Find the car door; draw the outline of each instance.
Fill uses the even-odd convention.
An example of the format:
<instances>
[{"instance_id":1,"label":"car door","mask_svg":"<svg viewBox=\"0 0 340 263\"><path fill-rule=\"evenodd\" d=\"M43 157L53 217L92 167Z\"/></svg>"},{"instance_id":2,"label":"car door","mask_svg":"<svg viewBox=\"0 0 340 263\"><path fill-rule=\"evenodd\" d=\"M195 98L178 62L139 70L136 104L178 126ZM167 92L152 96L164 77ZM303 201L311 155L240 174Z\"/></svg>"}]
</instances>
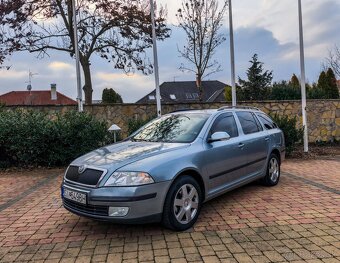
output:
<instances>
[{"instance_id":1,"label":"car door","mask_svg":"<svg viewBox=\"0 0 340 263\"><path fill-rule=\"evenodd\" d=\"M245 172L243 167L246 162L246 157L239 145L239 131L236 123L234 114L230 112L220 114L214 121L207 136L207 140L205 140L205 150L202 155L205 165L206 174L209 176L209 195L217 193L231 186L235 180L241 176ZM208 140L213 133L222 131L229 134L231 138L225 141L219 141L210 143Z\"/></svg>"},{"instance_id":2,"label":"car door","mask_svg":"<svg viewBox=\"0 0 340 263\"><path fill-rule=\"evenodd\" d=\"M281 132L275 122L267 115L259 112L256 115L260 121L263 125L264 129L268 131L267 132L269 137L269 142L271 146L272 147L276 147L281 148L284 143L284 139Z\"/></svg>"},{"instance_id":3,"label":"car door","mask_svg":"<svg viewBox=\"0 0 340 263\"><path fill-rule=\"evenodd\" d=\"M239 122L242 128L243 134L241 142L242 146L247 157L246 174L245 179L262 175L266 166L267 159L269 148L269 137L267 131L263 129L260 123L254 113L249 111L237 111L236 114Z\"/></svg>"}]
</instances>

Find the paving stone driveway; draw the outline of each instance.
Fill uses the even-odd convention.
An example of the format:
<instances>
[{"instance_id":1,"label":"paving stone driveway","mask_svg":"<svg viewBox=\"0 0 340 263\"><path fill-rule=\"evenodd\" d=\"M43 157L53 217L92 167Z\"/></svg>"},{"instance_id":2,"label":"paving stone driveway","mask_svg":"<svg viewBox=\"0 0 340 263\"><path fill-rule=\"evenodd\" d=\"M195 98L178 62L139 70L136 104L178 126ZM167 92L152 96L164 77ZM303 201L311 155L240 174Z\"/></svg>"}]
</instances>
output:
<instances>
[{"instance_id":1,"label":"paving stone driveway","mask_svg":"<svg viewBox=\"0 0 340 263\"><path fill-rule=\"evenodd\" d=\"M224 195L205 204L199 219L194 228L187 232L177 233L164 229L159 225L134 225L130 226L116 225L84 219L67 212L61 205L59 188L62 177L62 170L39 170L31 172L0 174L0 262L40 261L45 262L203 262L282 262L286 261L303 262L340 262L340 158L319 160L299 161L290 160L285 162L282 168L283 172L279 186L267 188L257 184L252 184Z\"/></svg>"}]
</instances>

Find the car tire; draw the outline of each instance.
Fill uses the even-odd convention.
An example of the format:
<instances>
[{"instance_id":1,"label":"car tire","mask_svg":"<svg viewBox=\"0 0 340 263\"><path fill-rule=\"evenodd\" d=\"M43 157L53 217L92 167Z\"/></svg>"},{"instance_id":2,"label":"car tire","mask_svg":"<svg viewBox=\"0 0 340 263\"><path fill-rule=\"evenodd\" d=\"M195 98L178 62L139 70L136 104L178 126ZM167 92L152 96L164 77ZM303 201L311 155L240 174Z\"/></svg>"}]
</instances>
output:
<instances>
[{"instance_id":1,"label":"car tire","mask_svg":"<svg viewBox=\"0 0 340 263\"><path fill-rule=\"evenodd\" d=\"M262 181L264 185L269 186L274 186L278 184L280 177L280 160L277 154L271 153L271 156L270 154L268 162L267 166L266 175L263 179Z\"/></svg>"},{"instance_id":2,"label":"car tire","mask_svg":"<svg viewBox=\"0 0 340 263\"><path fill-rule=\"evenodd\" d=\"M175 180L171 186L166 197L164 205L162 222L165 227L174 230L179 231L183 231L188 229L192 227L196 222L199 215L202 203L203 198L202 193L200 186L196 180L192 176L184 175Z\"/></svg>"}]
</instances>

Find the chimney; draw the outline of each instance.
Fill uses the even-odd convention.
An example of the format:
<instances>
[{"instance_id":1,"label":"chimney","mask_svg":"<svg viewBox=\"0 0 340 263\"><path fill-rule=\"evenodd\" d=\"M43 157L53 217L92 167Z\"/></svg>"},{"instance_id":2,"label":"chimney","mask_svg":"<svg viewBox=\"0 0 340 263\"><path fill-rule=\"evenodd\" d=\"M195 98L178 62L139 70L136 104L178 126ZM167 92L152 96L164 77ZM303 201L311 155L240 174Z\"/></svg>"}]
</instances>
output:
<instances>
[{"instance_id":1,"label":"chimney","mask_svg":"<svg viewBox=\"0 0 340 263\"><path fill-rule=\"evenodd\" d=\"M56 84L51 84L51 100L57 100L57 97Z\"/></svg>"}]
</instances>

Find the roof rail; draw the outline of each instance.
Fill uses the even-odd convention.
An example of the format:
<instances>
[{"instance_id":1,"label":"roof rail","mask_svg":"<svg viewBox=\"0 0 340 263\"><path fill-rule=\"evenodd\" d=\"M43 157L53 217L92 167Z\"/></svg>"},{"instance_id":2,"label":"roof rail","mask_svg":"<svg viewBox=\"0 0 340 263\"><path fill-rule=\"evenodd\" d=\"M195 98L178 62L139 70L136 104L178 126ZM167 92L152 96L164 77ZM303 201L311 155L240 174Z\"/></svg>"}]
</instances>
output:
<instances>
[{"instance_id":1,"label":"roof rail","mask_svg":"<svg viewBox=\"0 0 340 263\"><path fill-rule=\"evenodd\" d=\"M220 111L227 109L247 109L260 110L259 108L250 106L225 106L221 107L217 110Z\"/></svg>"}]
</instances>

